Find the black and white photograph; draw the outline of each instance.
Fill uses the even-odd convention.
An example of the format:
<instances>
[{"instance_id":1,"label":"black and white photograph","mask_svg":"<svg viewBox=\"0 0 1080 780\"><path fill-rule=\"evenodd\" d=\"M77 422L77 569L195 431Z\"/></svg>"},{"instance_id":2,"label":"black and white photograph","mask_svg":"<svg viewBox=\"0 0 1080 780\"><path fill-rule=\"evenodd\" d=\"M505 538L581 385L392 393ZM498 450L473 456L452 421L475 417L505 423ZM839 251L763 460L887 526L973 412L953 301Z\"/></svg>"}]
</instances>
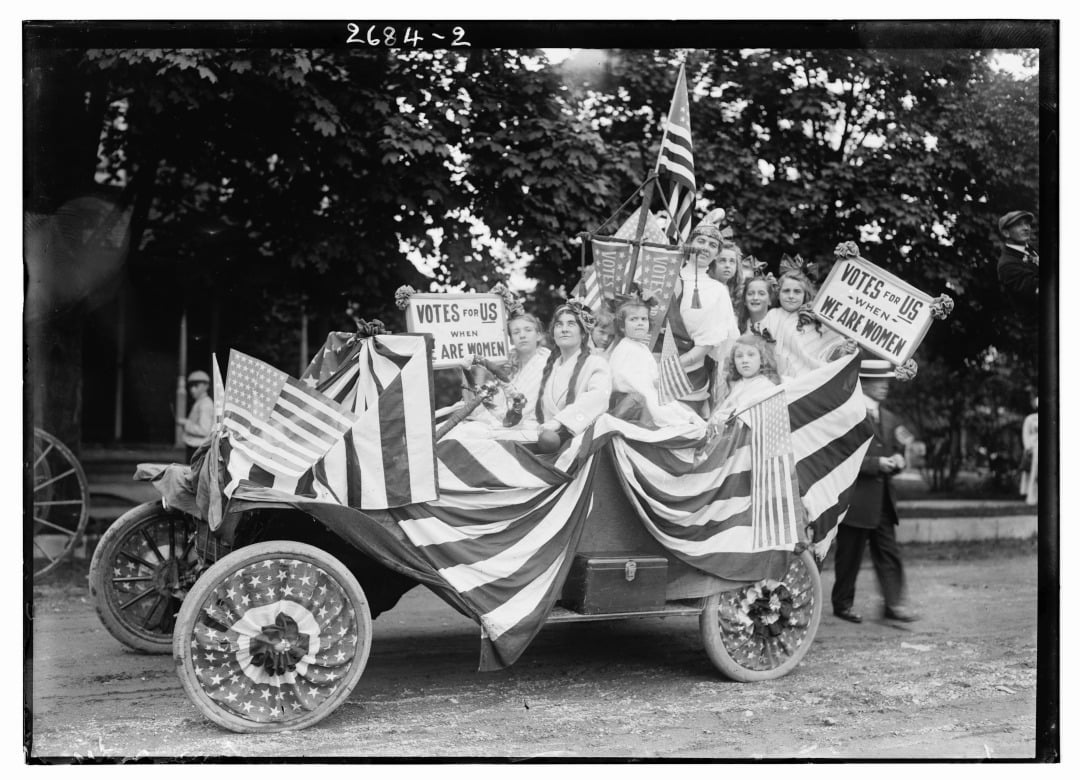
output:
<instances>
[{"instance_id":1,"label":"black and white photograph","mask_svg":"<svg viewBox=\"0 0 1080 780\"><path fill-rule=\"evenodd\" d=\"M1062 759L1059 329L1060 17L923 19L721 18L694 5L696 15L514 21L447 9L410 19L41 19L22 9L22 284L8 305L22 336L22 764L223 763L505 764L1060 763Z\"/></svg>"}]
</instances>

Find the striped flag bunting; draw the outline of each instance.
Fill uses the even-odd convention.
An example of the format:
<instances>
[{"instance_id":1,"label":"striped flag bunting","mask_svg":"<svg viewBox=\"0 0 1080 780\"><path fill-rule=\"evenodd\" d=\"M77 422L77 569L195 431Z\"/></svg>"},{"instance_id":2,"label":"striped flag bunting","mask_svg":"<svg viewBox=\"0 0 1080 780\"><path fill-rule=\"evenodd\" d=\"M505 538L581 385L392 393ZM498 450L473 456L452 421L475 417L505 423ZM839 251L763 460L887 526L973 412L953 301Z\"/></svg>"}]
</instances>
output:
<instances>
[{"instance_id":1,"label":"striped flag bunting","mask_svg":"<svg viewBox=\"0 0 1080 780\"><path fill-rule=\"evenodd\" d=\"M475 619L481 628L481 670L499 669L515 662L538 631L560 595L586 522L602 522L606 507L592 497L614 487L627 499L652 537L674 556L700 571L730 580L749 581L782 576L795 543L789 517L810 524L821 556L843 516L871 434L858 384L858 358L828 364L784 385L778 404L761 412L782 431L774 442L766 426L735 422L705 447L698 425L651 430L606 415L566 445L554 461L534 454L518 441L458 438L437 443L436 452L440 493L437 499L416 502L372 515L320 497L288 496L247 482L236 495L250 500L287 500L320 519L357 547L391 569L433 587L444 599ZM764 451L768 461L789 452L782 439L785 397L797 493L792 493L786 513L770 526L768 511L754 515L754 478ZM361 376L357 391L357 413L367 399L367 379ZM616 467L601 472L598 466L606 446ZM370 371L372 383L386 377L378 369Z\"/></svg>"},{"instance_id":2,"label":"striped flag bunting","mask_svg":"<svg viewBox=\"0 0 1080 780\"><path fill-rule=\"evenodd\" d=\"M434 450L435 443L433 377L430 356L430 337L426 334L384 334L361 340L356 358L345 364L326 386L344 385L339 381L347 376L350 389L345 396L353 401L354 423L314 466L303 494L345 505L365 509L383 509L436 499L439 495Z\"/></svg>"},{"instance_id":3,"label":"striped flag bunting","mask_svg":"<svg viewBox=\"0 0 1080 780\"><path fill-rule=\"evenodd\" d=\"M238 479L245 479L291 493L304 475L357 420L356 416L335 402L269 365L233 349L230 354L224 409L224 429L228 438L227 468L231 478L224 491L230 495Z\"/></svg>"},{"instance_id":4,"label":"striped flag bunting","mask_svg":"<svg viewBox=\"0 0 1080 780\"><path fill-rule=\"evenodd\" d=\"M744 422L751 428L752 515L753 550L778 549L790 549L798 540L795 503L798 487L794 477L794 458L791 442L790 425L783 389L778 387L772 394L756 403L745 412Z\"/></svg>"},{"instance_id":5,"label":"striped flag bunting","mask_svg":"<svg viewBox=\"0 0 1080 780\"><path fill-rule=\"evenodd\" d=\"M685 243L689 237L696 194L696 184L693 155L688 96L684 65L680 69L668 117L658 162L658 170L667 173L665 196L671 216L667 231L672 241Z\"/></svg>"},{"instance_id":6,"label":"striped flag bunting","mask_svg":"<svg viewBox=\"0 0 1080 780\"><path fill-rule=\"evenodd\" d=\"M678 352L671 329L667 328L664 332L662 349L659 364L659 399L661 403L669 403L687 396L693 392L693 387L684 368L680 362Z\"/></svg>"}]
</instances>

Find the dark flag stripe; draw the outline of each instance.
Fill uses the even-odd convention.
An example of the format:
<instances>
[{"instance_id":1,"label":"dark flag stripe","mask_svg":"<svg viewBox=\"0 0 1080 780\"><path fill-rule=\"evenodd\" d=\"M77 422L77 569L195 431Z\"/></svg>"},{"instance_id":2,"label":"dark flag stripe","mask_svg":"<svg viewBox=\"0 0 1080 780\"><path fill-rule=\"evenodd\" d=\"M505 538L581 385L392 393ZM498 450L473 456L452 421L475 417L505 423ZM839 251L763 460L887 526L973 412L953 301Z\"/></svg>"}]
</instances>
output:
<instances>
[{"instance_id":1,"label":"dark flag stripe","mask_svg":"<svg viewBox=\"0 0 1080 780\"><path fill-rule=\"evenodd\" d=\"M401 375L399 372L379 397L379 419L381 446L384 463L384 480L387 500L391 506L402 505L412 503L409 455L407 443L403 388Z\"/></svg>"},{"instance_id":2,"label":"dark flag stripe","mask_svg":"<svg viewBox=\"0 0 1080 780\"><path fill-rule=\"evenodd\" d=\"M257 464L253 464L247 476L249 480L263 487L273 487L275 479L274 475Z\"/></svg>"},{"instance_id":3,"label":"dark flag stripe","mask_svg":"<svg viewBox=\"0 0 1080 780\"><path fill-rule=\"evenodd\" d=\"M858 363L854 361L845 369L840 371L823 384L795 401L788 406L792 433L818 419L839 406L854 394L858 375Z\"/></svg>"},{"instance_id":4,"label":"dark flag stripe","mask_svg":"<svg viewBox=\"0 0 1080 780\"><path fill-rule=\"evenodd\" d=\"M801 487L804 492L835 469L836 464L845 460L863 446L869 437L869 427L864 421L859 423L842 436L830 441L814 452L799 460L796 467Z\"/></svg>"},{"instance_id":5,"label":"dark flag stripe","mask_svg":"<svg viewBox=\"0 0 1080 780\"><path fill-rule=\"evenodd\" d=\"M361 506L361 470L355 447L352 428L344 434L344 449L346 462L347 500L349 506L357 507Z\"/></svg>"}]
</instances>

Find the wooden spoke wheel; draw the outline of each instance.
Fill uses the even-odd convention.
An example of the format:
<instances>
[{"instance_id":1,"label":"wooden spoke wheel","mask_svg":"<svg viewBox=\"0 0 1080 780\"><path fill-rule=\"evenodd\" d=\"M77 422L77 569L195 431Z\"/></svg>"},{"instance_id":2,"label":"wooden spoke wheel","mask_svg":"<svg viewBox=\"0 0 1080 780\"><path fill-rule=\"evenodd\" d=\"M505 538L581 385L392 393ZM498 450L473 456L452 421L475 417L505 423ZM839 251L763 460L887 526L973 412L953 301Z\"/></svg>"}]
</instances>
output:
<instances>
[{"instance_id":1,"label":"wooden spoke wheel","mask_svg":"<svg viewBox=\"0 0 1080 780\"><path fill-rule=\"evenodd\" d=\"M782 580L764 580L742 588L707 597L700 619L702 636L708 656L725 676L740 682L760 681L781 677L797 666L808 650L819 626L822 608L822 589L819 573L811 552L805 551L792 557L788 570Z\"/></svg>"},{"instance_id":2,"label":"wooden spoke wheel","mask_svg":"<svg viewBox=\"0 0 1080 780\"><path fill-rule=\"evenodd\" d=\"M367 599L352 573L334 557L316 547L296 542L270 541L243 547L222 558L201 576L182 605L174 635L173 651L181 681L190 699L207 718L232 731L250 733L303 729L320 721L344 702L359 680L370 654L371 620Z\"/></svg>"},{"instance_id":3,"label":"wooden spoke wheel","mask_svg":"<svg viewBox=\"0 0 1080 780\"><path fill-rule=\"evenodd\" d=\"M146 653L167 653L171 650L173 629L180 605L198 576L201 566L195 550L196 520L190 516L164 508L160 502L150 502L131 509L111 524L97 545L90 567L90 593L102 622L114 637L130 648Z\"/></svg>"},{"instance_id":4,"label":"wooden spoke wheel","mask_svg":"<svg viewBox=\"0 0 1080 780\"><path fill-rule=\"evenodd\" d=\"M34 428L33 478L33 518L32 537L33 575L36 579L52 570L71 554L81 540L88 521L89 505L89 488L83 469L69 448L46 431Z\"/></svg>"}]
</instances>

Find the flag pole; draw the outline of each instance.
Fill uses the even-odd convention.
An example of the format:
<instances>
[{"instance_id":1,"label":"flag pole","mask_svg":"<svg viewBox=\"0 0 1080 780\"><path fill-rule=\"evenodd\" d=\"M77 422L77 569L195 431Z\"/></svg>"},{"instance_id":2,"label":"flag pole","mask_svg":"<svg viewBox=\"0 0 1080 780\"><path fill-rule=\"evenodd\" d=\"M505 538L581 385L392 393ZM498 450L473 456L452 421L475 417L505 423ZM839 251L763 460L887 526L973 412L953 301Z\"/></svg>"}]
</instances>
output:
<instances>
[{"instance_id":1,"label":"flag pole","mask_svg":"<svg viewBox=\"0 0 1080 780\"><path fill-rule=\"evenodd\" d=\"M659 150L653 171L644 184L644 189L642 197L642 205L628 269L624 293L628 293L633 283L642 242L656 183L659 173L660 161L669 128L671 107L665 119ZM676 82L676 90L681 80L685 79L685 62L680 67L679 75Z\"/></svg>"}]
</instances>

